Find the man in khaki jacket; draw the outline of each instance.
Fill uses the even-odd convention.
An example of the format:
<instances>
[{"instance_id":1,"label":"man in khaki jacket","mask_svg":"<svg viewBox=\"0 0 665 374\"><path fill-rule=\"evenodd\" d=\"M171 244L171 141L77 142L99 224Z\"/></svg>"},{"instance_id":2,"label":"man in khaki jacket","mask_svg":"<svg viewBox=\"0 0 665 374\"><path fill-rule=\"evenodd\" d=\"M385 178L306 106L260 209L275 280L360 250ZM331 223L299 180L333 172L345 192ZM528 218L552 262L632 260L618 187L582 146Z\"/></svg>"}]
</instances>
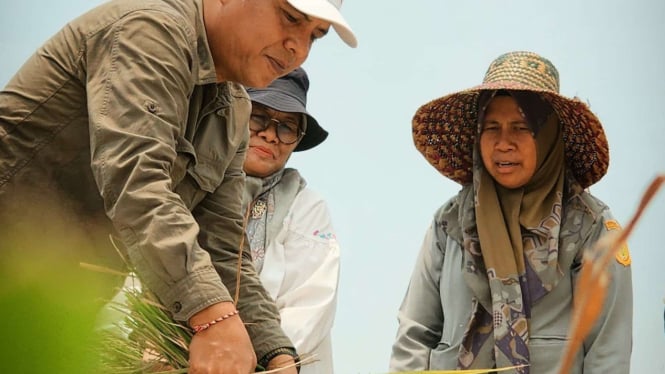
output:
<instances>
[{"instance_id":1,"label":"man in khaki jacket","mask_svg":"<svg viewBox=\"0 0 665 374\"><path fill-rule=\"evenodd\" d=\"M112 256L107 234L114 230L143 281L160 299L176 319L197 327L231 313L224 321L195 334L190 346L191 373L250 373L257 363L272 367L279 363L293 363L294 348L279 327L279 314L257 278L244 240L239 305L233 305L238 250L244 234L241 204L244 176L242 168L247 143L250 102L242 85L262 87L305 62L313 40L324 36L331 25L348 45L356 46L356 39L339 12L342 0L111 0L71 22L45 44L24 64L0 94L0 222L4 228L25 224L43 228L54 216L85 230L101 257Z\"/></svg>"}]
</instances>

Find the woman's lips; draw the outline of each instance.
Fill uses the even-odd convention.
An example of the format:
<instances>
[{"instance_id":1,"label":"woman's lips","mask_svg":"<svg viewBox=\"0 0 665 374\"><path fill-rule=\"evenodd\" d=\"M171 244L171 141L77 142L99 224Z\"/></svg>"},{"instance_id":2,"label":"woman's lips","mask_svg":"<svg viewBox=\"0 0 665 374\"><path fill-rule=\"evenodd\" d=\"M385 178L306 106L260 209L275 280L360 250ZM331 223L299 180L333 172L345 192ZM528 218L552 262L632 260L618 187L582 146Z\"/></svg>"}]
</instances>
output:
<instances>
[{"instance_id":1,"label":"woman's lips","mask_svg":"<svg viewBox=\"0 0 665 374\"><path fill-rule=\"evenodd\" d=\"M263 157L274 158L274 156L273 152L269 149L265 147L259 146L251 146L252 150L260 156Z\"/></svg>"},{"instance_id":2,"label":"woman's lips","mask_svg":"<svg viewBox=\"0 0 665 374\"><path fill-rule=\"evenodd\" d=\"M512 171L520 165L518 163L510 162L495 162L496 167L498 172L507 173Z\"/></svg>"}]
</instances>

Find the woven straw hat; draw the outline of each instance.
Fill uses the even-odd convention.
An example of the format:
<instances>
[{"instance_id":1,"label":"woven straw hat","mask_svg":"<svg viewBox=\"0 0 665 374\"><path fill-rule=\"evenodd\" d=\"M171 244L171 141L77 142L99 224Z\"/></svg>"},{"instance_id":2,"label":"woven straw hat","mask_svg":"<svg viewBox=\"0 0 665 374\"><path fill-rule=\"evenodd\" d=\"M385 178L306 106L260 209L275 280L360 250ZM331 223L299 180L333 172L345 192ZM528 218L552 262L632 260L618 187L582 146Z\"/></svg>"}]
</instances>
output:
<instances>
[{"instance_id":1,"label":"woven straw hat","mask_svg":"<svg viewBox=\"0 0 665 374\"><path fill-rule=\"evenodd\" d=\"M576 98L567 98L559 94L559 78L557 70L550 61L534 53L521 51L503 54L492 62L481 85L436 99L420 107L416 112L412 121L414 142L416 147L430 163L443 175L463 185L472 183L473 149L478 133L478 97L481 92L487 90L518 90L538 93L553 107L562 124L566 163L578 182L585 188L599 181L606 173L609 163L609 152L607 140L600 121L583 102Z\"/></svg>"}]
</instances>

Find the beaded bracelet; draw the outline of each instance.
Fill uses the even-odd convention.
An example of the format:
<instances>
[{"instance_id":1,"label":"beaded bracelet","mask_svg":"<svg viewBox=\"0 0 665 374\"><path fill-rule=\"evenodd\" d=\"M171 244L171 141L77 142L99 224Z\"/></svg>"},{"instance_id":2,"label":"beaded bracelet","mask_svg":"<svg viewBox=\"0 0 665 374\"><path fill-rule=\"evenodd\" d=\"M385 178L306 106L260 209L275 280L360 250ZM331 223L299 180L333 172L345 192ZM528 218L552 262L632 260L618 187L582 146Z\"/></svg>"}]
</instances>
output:
<instances>
[{"instance_id":1,"label":"beaded bracelet","mask_svg":"<svg viewBox=\"0 0 665 374\"><path fill-rule=\"evenodd\" d=\"M193 330L195 334L199 332L207 329L213 325L214 325L218 323L235 315L239 314L239 313L238 309L234 311L229 313L215 319L207 323L202 324L193 326L192 329Z\"/></svg>"},{"instance_id":2,"label":"beaded bracelet","mask_svg":"<svg viewBox=\"0 0 665 374\"><path fill-rule=\"evenodd\" d=\"M284 354L289 355L293 357L296 364L296 368L298 373L300 372L300 361L299 357L294 348L288 347L281 347L273 350L264 355L262 358L258 360L258 365L263 368L267 368L271 360L277 356Z\"/></svg>"}]
</instances>

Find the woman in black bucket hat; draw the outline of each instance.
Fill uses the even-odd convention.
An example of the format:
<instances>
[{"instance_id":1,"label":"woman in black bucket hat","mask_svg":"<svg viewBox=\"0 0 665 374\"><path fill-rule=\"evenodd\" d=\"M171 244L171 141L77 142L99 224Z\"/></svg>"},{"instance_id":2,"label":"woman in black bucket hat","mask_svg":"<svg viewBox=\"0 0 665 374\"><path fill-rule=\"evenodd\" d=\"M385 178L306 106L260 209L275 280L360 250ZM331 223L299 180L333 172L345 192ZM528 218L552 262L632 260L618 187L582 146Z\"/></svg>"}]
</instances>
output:
<instances>
[{"instance_id":1,"label":"woman in black bucket hat","mask_svg":"<svg viewBox=\"0 0 665 374\"><path fill-rule=\"evenodd\" d=\"M306 186L306 182L296 169L285 167L291 153L309 150L324 142L328 133L306 109L309 80L304 70L299 68L261 89L247 89L253 106L250 118L250 138L244 168L247 175L244 201L248 214L247 232L255 267L265 288L275 300L280 312L282 328L291 339L305 364L300 369L300 374L333 374L331 334L336 306L340 251L327 205L321 196Z\"/></svg>"}]
</instances>

